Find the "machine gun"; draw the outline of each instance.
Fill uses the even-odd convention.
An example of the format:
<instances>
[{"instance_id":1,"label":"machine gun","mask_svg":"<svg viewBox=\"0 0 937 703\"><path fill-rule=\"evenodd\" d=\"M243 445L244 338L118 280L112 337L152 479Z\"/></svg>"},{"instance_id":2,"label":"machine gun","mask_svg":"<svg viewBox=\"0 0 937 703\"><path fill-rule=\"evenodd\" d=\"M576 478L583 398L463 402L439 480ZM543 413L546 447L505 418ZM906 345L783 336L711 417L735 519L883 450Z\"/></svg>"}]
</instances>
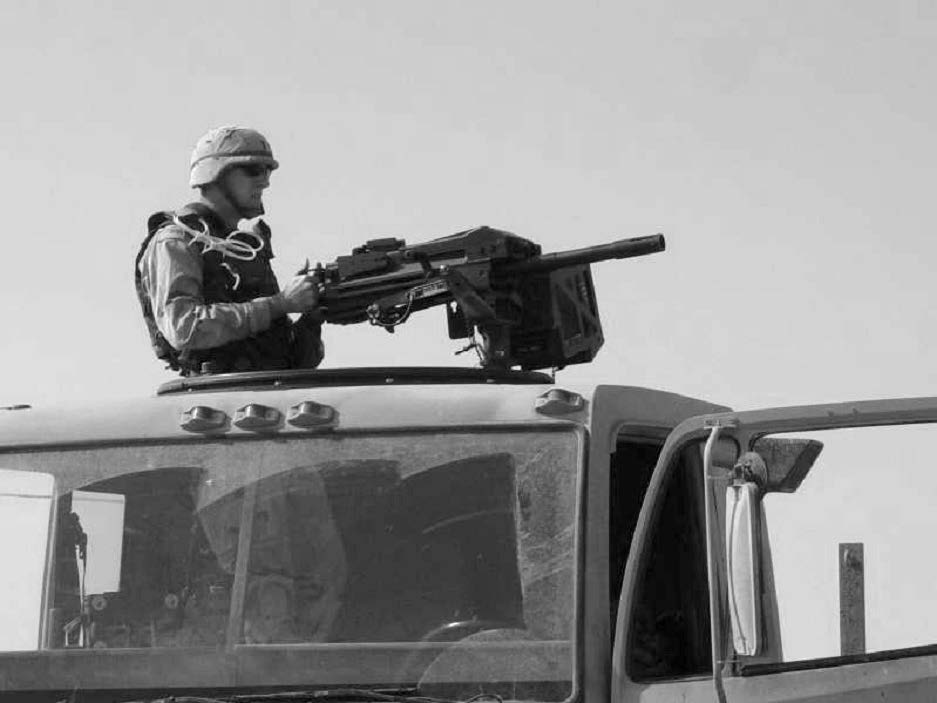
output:
<instances>
[{"instance_id":1,"label":"machine gun","mask_svg":"<svg viewBox=\"0 0 937 703\"><path fill-rule=\"evenodd\" d=\"M366 321L392 332L415 311L446 304L450 339L471 339L463 351L475 348L483 367L507 369L517 365L524 369L554 368L591 361L604 342L589 264L602 260L640 256L665 250L664 236L658 234L557 253L541 254L541 246L511 233L487 227L480 227L413 246L397 238L374 239L324 267L319 263L311 273L320 285L320 299L324 321L335 324L352 324Z\"/></svg>"}]
</instances>

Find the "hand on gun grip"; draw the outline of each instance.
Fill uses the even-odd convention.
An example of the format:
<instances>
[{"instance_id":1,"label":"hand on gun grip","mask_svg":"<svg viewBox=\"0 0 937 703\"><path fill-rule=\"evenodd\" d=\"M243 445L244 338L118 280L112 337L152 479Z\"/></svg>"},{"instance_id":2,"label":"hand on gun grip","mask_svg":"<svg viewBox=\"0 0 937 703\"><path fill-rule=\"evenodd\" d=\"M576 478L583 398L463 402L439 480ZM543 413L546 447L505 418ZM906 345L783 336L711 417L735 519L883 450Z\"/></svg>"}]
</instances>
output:
<instances>
[{"instance_id":1,"label":"hand on gun grip","mask_svg":"<svg viewBox=\"0 0 937 703\"><path fill-rule=\"evenodd\" d=\"M319 297L318 284L310 275L298 275L287 283L282 292L283 298L286 304L286 311L293 313L303 313L311 311L317 306Z\"/></svg>"}]
</instances>

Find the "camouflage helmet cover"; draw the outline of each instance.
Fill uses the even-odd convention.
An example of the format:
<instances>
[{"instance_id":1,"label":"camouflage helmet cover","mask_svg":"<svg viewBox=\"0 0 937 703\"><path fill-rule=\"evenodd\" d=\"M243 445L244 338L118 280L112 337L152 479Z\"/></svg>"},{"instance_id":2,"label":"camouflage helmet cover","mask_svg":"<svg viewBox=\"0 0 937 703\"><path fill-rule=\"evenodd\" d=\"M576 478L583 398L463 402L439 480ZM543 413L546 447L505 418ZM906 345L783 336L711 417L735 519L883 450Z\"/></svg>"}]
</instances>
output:
<instances>
[{"instance_id":1,"label":"camouflage helmet cover","mask_svg":"<svg viewBox=\"0 0 937 703\"><path fill-rule=\"evenodd\" d=\"M189 185L193 188L215 182L226 168L237 164L256 163L264 164L275 170L279 165L274 157L269 143L263 135L253 129L236 126L222 126L209 131L198 140L191 156Z\"/></svg>"}]
</instances>

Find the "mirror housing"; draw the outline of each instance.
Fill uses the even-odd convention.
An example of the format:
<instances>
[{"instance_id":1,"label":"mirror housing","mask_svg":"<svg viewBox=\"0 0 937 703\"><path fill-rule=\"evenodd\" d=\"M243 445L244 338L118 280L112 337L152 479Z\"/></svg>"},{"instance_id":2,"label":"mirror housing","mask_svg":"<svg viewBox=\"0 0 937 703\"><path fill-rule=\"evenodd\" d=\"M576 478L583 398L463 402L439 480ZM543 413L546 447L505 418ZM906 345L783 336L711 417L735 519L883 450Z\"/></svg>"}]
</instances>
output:
<instances>
[{"instance_id":1,"label":"mirror housing","mask_svg":"<svg viewBox=\"0 0 937 703\"><path fill-rule=\"evenodd\" d=\"M753 443L752 450L762 457L767 470L767 478L764 487L765 492L776 492L791 493L797 490L823 449L823 443L817 440L792 438L775 436L760 437Z\"/></svg>"},{"instance_id":2,"label":"mirror housing","mask_svg":"<svg viewBox=\"0 0 937 703\"><path fill-rule=\"evenodd\" d=\"M763 459L756 453L750 452L743 455L734 468L734 480L726 489L726 516L725 527L728 600L734 651L743 656L756 656L762 648L762 639L760 596L760 502L762 489L769 475Z\"/></svg>"}]
</instances>

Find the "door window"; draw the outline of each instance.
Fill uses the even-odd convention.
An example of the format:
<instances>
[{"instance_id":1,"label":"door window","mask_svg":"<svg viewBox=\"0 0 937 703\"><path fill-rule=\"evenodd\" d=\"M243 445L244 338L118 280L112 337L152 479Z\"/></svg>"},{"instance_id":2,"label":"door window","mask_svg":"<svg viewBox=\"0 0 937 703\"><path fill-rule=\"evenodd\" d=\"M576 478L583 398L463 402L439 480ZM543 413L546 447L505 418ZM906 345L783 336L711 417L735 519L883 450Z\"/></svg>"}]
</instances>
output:
<instances>
[{"instance_id":1,"label":"door window","mask_svg":"<svg viewBox=\"0 0 937 703\"><path fill-rule=\"evenodd\" d=\"M610 459L609 510L609 581L611 638L614 643L617 615L625 569L641 507L663 443L656 440L634 438L619 442Z\"/></svg>"},{"instance_id":2,"label":"door window","mask_svg":"<svg viewBox=\"0 0 937 703\"><path fill-rule=\"evenodd\" d=\"M677 678L710 673L710 629L702 484L702 466L700 446L694 445L682 451L666 477L662 493L651 498L656 500L654 524L648 544L635 547L643 550L640 582L632 612L627 667L629 675L636 681Z\"/></svg>"},{"instance_id":3,"label":"door window","mask_svg":"<svg viewBox=\"0 0 937 703\"><path fill-rule=\"evenodd\" d=\"M886 658L937 643L937 618L933 613L937 600L937 561L934 557L933 537L937 532L937 475L932 462L937 436L937 425L924 424L883 427L864 427L795 434L823 442L824 449L795 493L770 493L763 499L778 607L777 626L780 632L780 650L772 655L779 662L843 663L862 656Z\"/></svg>"}]
</instances>

